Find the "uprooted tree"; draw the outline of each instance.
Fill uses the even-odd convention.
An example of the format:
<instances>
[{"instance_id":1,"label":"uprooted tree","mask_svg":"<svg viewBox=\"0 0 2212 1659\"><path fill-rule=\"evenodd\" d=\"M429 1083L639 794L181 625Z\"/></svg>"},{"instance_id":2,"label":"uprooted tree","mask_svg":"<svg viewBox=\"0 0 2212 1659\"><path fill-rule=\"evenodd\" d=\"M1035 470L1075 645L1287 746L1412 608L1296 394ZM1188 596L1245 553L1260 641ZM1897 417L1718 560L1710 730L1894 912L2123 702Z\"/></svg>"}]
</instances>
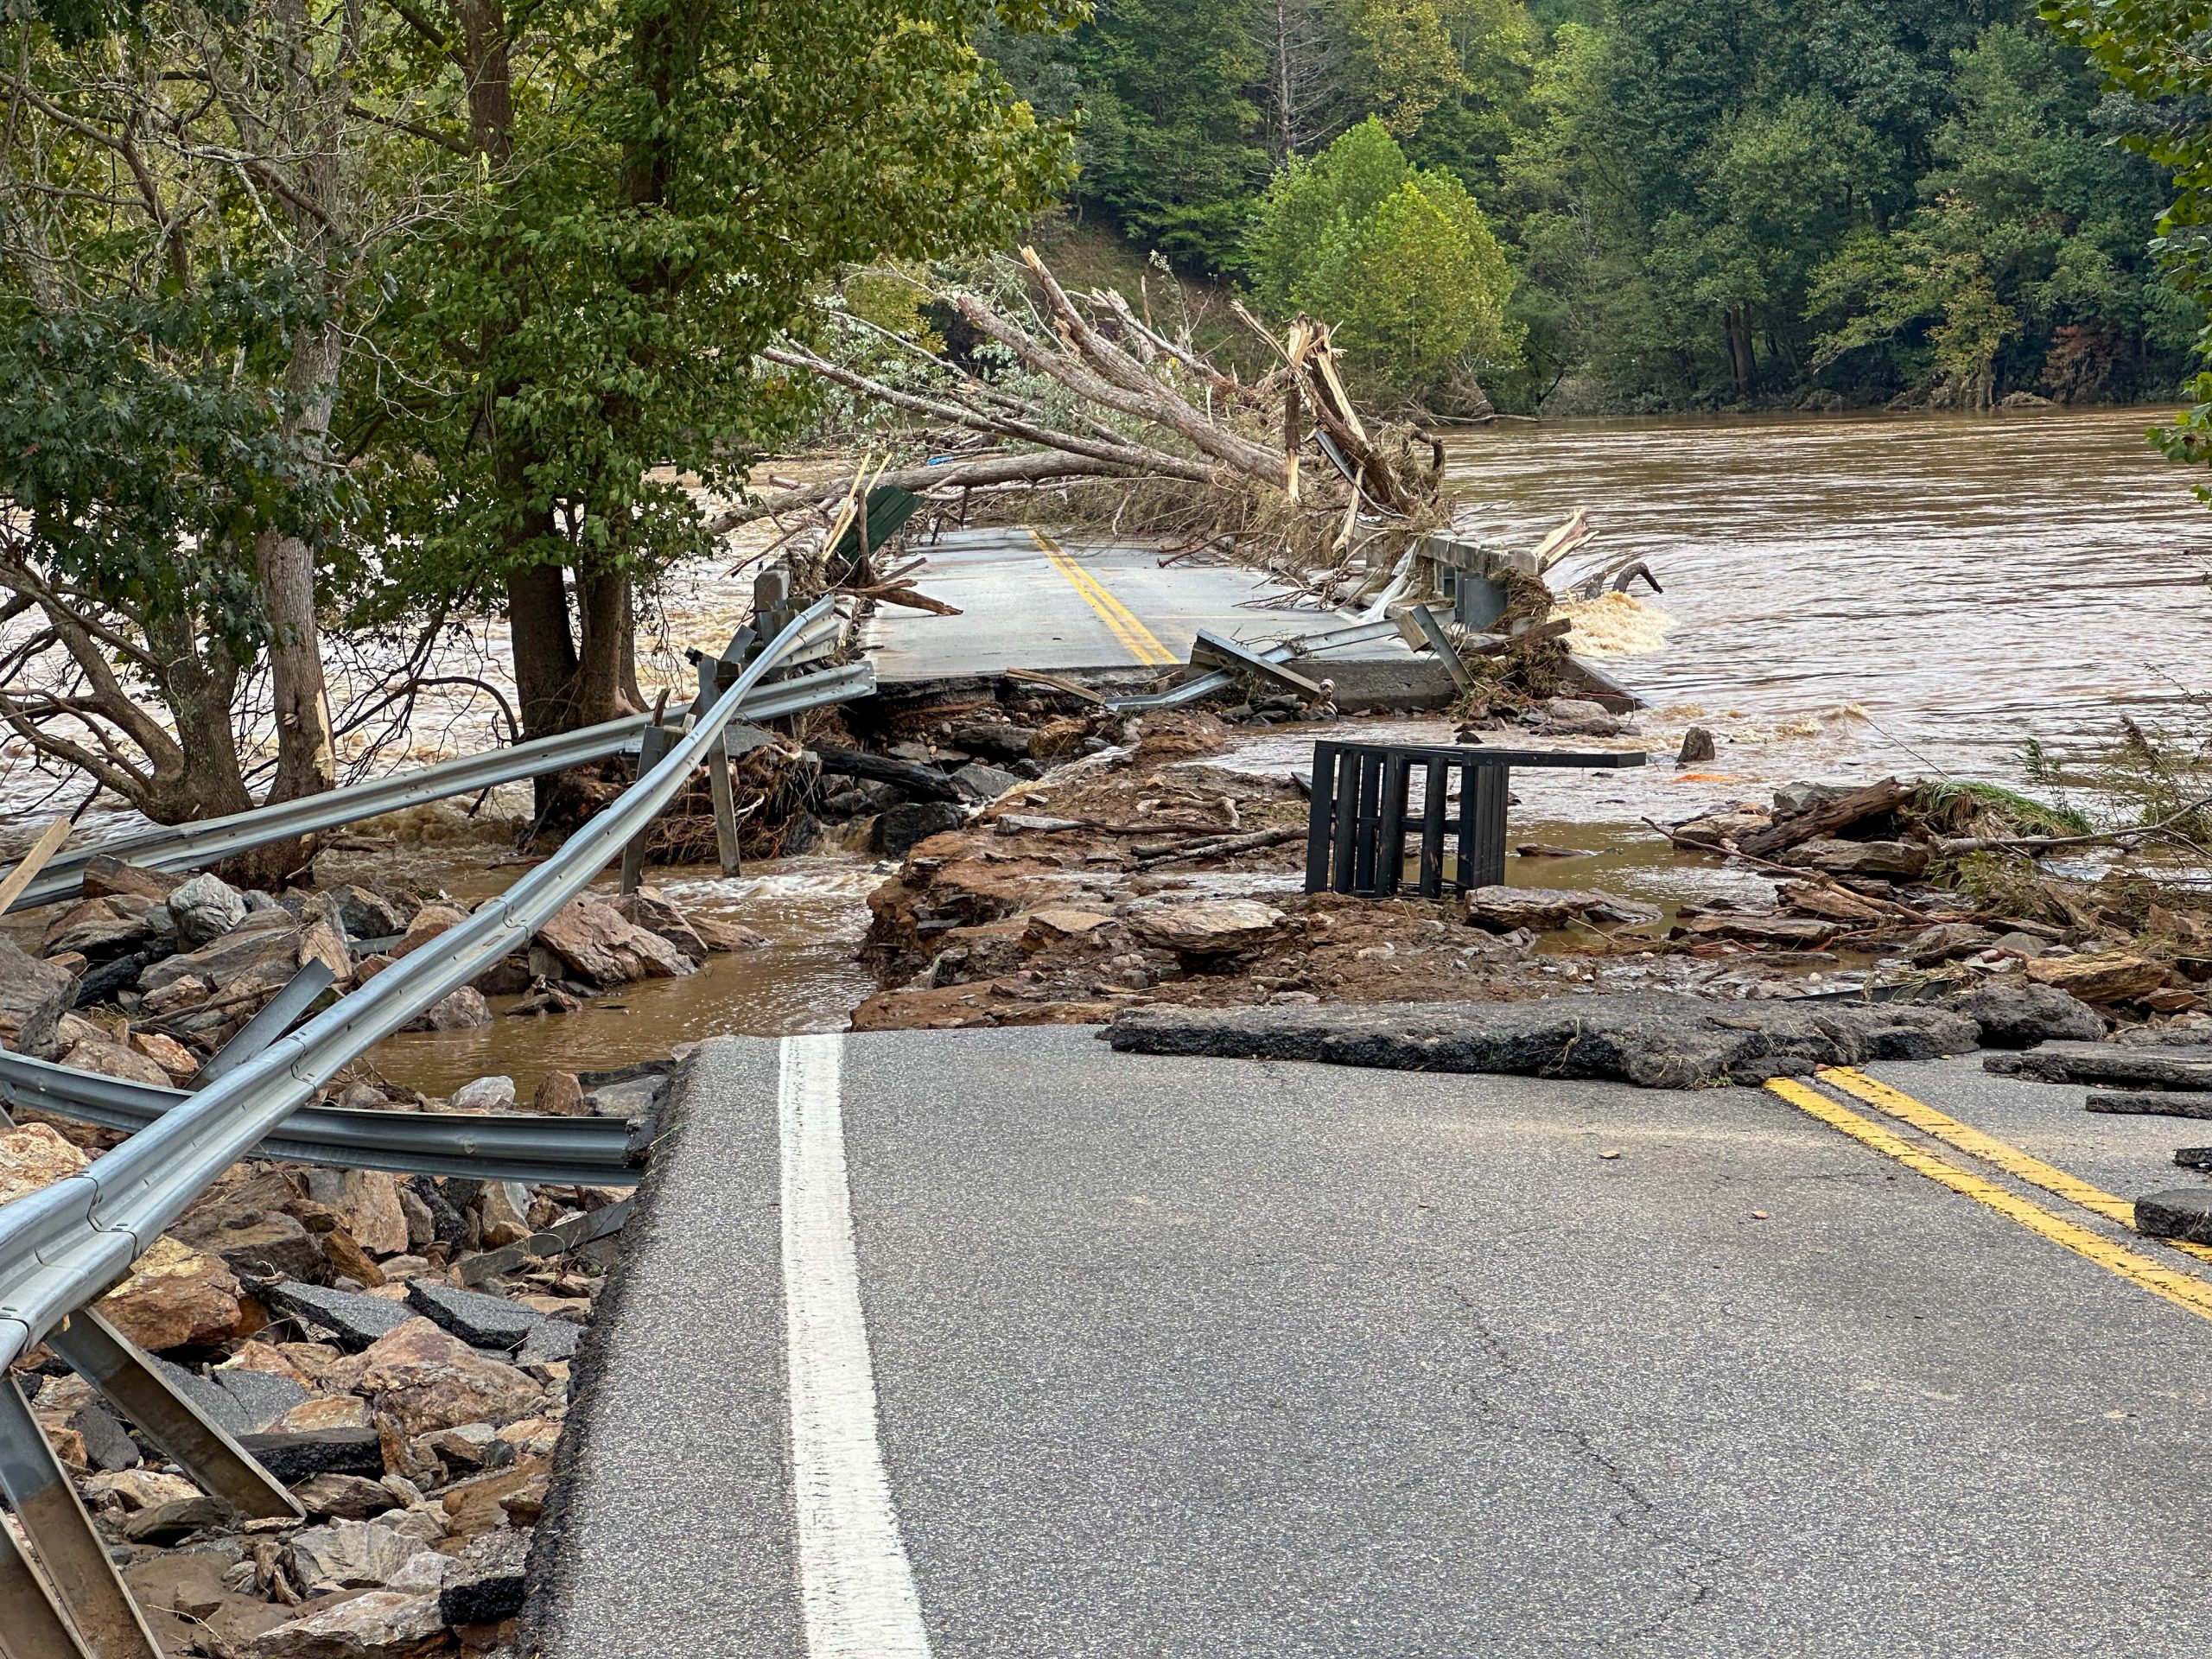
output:
<instances>
[{"instance_id":1,"label":"uprooted tree","mask_svg":"<svg viewBox=\"0 0 2212 1659\"><path fill-rule=\"evenodd\" d=\"M1023 249L1020 267L997 261L982 282L921 286L922 315L943 316L958 350L923 326L895 328L837 308L804 341L790 339L760 353L767 363L829 383L889 418L894 447L942 457L929 465L870 464L830 481L760 497L728 510L710 524L720 532L770 518L788 532L791 547L827 548L821 518L875 487L892 485L969 511L1005 508L1040 487L1062 493L1055 511L1192 546L1214 545L1285 577L1329 604L1381 596L1414 540L1442 524L1443 443L1412 424L1370 423L1353 404L1327 326L1301 315L1278 334L1238 306L1236 315L1267 366L1249 379L1193 344L1189 320L1157 321L1109 289L1071 295L1033 250Z\"/></svg>"}]
</instances>

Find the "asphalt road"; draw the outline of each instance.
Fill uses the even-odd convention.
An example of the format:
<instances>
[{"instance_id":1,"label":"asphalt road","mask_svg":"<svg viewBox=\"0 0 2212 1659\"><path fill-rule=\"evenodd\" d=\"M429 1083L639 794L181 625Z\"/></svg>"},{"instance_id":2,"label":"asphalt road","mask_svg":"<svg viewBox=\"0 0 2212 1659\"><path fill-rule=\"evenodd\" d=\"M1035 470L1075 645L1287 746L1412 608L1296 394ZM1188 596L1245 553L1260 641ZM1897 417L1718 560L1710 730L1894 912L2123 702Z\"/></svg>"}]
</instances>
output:
<instances>
[{"instance_id":1,"label":"asphalt road","mask_svg":"<svg viewBox=\"0 0 2212 1659\"><path fill-rule=\"evenodd\" d=\"M1183 562L1162 569L1156 548L1093 546L1053 533L1011 525L951 532L926 550L928 563L915 577L922 591L961 608L962 615L947 617L885 605L869 623L868 651L885 680L1002 671L1010 666L1046 670L1167 665L1186 661L1195 633L1201 627L1229 639L1266 643L1339 625L1346 619L1332 613L1257 607L1254 601L1279 601L1287 590L1244 566ZM1359 657L1407 656L1404 646L1389 639L1361 646Z\"/></svg>"},{"instance_id":2,"label":"asphalt road","mask_svg":"<svg viewBox=\"0 0 2212 1659\"><path fill-rule=\"evenodd\" d=\"M1612 1086L1113 1055L1087 1031L996 1031L713 1042L691 1062L682 1127L655 1162L624 1274L597 1326L578 1423L541 1543L534 1631L549 1659L816 1659L1588 1656L2201 1656L2212 1642L2212 1322L1761 1090L1661 1094ZM2190 1180L2166 1160L2195 1126L2082 1115L2081 1091L1992 1080L1961 1062L1871 1070L1923 1100L2126 1196ZM2106 1240L2212 1278L2208 1266L1999 1176Z\"/></svg>"}]
</instances>

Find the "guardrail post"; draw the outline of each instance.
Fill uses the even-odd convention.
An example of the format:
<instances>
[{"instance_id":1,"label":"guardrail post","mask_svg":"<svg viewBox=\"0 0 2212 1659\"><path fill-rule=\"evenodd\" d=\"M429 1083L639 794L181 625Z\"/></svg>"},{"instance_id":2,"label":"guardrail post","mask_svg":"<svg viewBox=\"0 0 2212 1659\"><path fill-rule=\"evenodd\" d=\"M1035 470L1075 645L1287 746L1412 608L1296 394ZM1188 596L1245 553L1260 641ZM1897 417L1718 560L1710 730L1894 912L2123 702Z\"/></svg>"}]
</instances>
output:
<instances>
[{"instance_id":1,"label":"guardrail post","mask_svg":"<svg viewBox=\"0 0 2212 1659\"><path fill-rule=\"evenodd\" d=\"M653 823L649 820L625 845L621 861L620 891L624 893L634 893L641 884L646 847ZM674 747L675 734L665 726L647 727L641 734L637 775L642 779Z\"/></svg>"},{"instance_id":2,"label":"guardrail post","mask_svg":"<svg viewBox=\"0 0 2212 1659\"><path fill-rule=\"evenodd\" d=\"M99 1535L14 1378L0 1377L0 1487L28 1537L59 1603L93 1659L162 1659L162 1651L118 1573L105 1542Z\"/></svg>"},{"instance_id":3,"label":"guardrail post","mask_svg":"<svg viewBox=\"0 0 2212 1659\"><path fill-rule=\"evenodd\" d=\"M4 1526L0 1526L0 1655L8 1659L88 1659L87 1652L57 1608L47 1589Z\"/></svg>"},{"instance_id":4,"label":"guardrail post","mask_svg":"<svg viewBox=\"0 0 2212 1659\"><path fill-rule=\"evenodd\" d=\"M304 1512L292 1495L230 1436L170 1383L140 1350L95 1310L79 1309L47 1337L48 1343L60 1357L203 1488L251 1518L301 1517Z\"/></svg>"},{"instance_id":5,"label":"guardrail post","mask_svg":"<svg viewBox=\"0 0 2212 1659\"><path fill-rule=\"evenodd\" d=\"M727 878L741 874L741 859L734 805L730 757L726 736L718 736L709 752L708 768L721 874ZM699 665L702 705L710 702L719 690L718 675L721 664L713 659L702 659Z\"/></svg>"}]
</instances>

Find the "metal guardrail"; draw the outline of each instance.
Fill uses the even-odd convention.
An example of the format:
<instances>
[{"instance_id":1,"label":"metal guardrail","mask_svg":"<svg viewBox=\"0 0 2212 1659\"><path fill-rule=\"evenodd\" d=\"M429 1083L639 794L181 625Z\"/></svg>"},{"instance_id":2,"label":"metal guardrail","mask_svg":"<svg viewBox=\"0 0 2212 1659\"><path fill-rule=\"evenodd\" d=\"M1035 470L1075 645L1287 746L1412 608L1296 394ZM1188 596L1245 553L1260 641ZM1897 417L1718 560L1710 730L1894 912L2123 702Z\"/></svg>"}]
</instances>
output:
<instances>
[{"instance_id":1,"label":"metal guardrail","mask_svg":"<svg viewBox=\"0 0 2212 1659\"><path fill-rule=\"evenodd\" d=\"M529 1114L426 1114L302 1105L252 1149L259 1156L322 1166L467 1178L610 1186L635 1185L642 1172L629 1160L627 1122L619 1119ZM0 1094L16 1107L35 1109L130 1133L146 1129L194 1097L186 1091L92 1073L22 1055L0 1052Z\"/></svg>"},{"instance_id":2,"label":"metal guardrail","mask_svg":"<svg viewBox=\"0 0 2212 1659\"><path fill-rule=\"evenodd\" d=\"M21 909L73 897L81 892L84 869L93 857L105 854L165 874L202 868L259 845L325 830L400 809L524 779L635 749L652 717L640 715L460 758L386 778L220 817L134 832L65 852L54 858L10 908ZM760 688L741 712L748 721L775 718L860 694L873 684L872 665L861 663L817 671ZM791 663L804 660L835 642L835 632L816 619L790 652Z\"/></svg>"},{"instance_id":3,"label":"metal guardrail","mask_svg":"<svg viewBox=\"0 0 2212 1659\"><path fill-rule=\"evenodd\" d=\"M251 1515L298 1515L296 1501L161 1379L157 1368L89 1309L225 1168L270 1139L351 1060L520 945L581 892L671 802L715 746L768 675L815 653L838 624L830 598L791 620L632 786L511 889L195 1094L177 1102L87 1168L0 1206L0 1488L35 1552L43 1579L0 1526L0 1648L14 1659L159 1659L161 1651L6 1367L41 1338L200 1482ZM421 1135L462 1123L427 1116L405 1126ZM322 1117L370 1116L324 1109ZM605 1133L591 1119L575 1132Z\"/></svg>"},{"instance_id":4,"label":"metal guardrail","mask_svg":"<svg viewBox=\"0 0 2212 1659\"><path fill-rule=\"evenodd\" d=\"M1287 664L1308 656L1396 636L1400 632L1395 622L1380 620L1356 623L1292 639L1250 654L1272 664ZM1163 692L1109 699L1104 704L1109 712L1121 713L1181 706L1228 689L1235 683L1231 672L1218 668Z\"/></svg>"}]
</instances>

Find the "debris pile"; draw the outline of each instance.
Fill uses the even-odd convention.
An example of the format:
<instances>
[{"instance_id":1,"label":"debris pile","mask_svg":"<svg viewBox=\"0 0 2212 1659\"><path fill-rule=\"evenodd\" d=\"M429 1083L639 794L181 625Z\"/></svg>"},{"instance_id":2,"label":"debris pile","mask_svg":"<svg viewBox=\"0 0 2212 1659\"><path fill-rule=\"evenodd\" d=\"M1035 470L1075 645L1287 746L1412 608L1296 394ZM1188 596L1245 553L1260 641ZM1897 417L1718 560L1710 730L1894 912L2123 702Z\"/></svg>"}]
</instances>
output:
<instances>
[{"instance_id":1,"label":"debris pile","mask_svg":"<svg viewBox=\"0 0 2212 1659\"><path fill-rule=\"evenodd\" d=\"M437 1179L250 1161L228 1171L98 1306L200 1410L236 1437L301 1503L302 1520L247 1522L190 1482L42 1347L16 1367L34 1409L167 1653L256 1659L508 1651L523 1599L524 1563L571 1401L571 1364L619 1251L626 1190ZM0 1203L75 1173L99 1154L99 1132L35 1120L0 1132ZM664 1062L601 1077L555 1074L537 1091L539 1109L630 1116L653 1109L672 1064ZM512 1109L512 1082L485 1077L429 1109Z\"/></svg>"}]
</instances>

